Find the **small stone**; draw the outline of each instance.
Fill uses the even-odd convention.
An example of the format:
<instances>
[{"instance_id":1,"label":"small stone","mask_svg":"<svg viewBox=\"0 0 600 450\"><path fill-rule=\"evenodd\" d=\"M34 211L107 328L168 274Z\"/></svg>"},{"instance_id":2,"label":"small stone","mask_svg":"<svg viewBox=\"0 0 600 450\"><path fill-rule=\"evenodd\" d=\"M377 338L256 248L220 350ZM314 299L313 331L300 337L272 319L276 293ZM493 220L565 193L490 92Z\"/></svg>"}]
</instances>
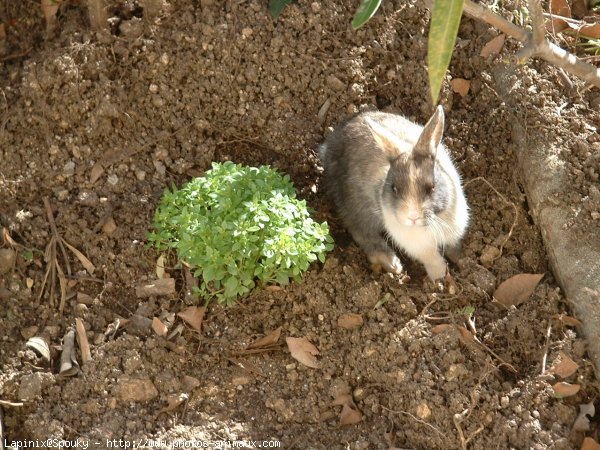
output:
<instances>
[{"instance_id":1,"label":"small stone","mask_svg":"<svg viewBox=\"0 0 600 450\"><path fill-rule=\"evenodd\" d=\"M250 377L246 376L237 376L232 378L232 384L235 386L241 386L249 384L251 381Z\"/></svg>"},{"instance_id":2,"label":"small stone","mask_svg":"<svg viewBox=\"0 0 600 450\"><path fill-rule=\"evenodd\" d=\"M248 38L252 36L253 32L253 31L251 28L247 27L242 29L242 35L244 38Z\"/></svg>"},{"instance_id":3,"label":"small stone","mask_svg":"<svg viewBox=\"0 0 600 450\"><path fill-rule=\"evenodd\" d=\"M67 177L71 176L74 174L75 170L75 163L76 162L70 161L66 163L63 168L63 175Z\"/></svg>"},{"instance_id":4,"label":"small stone","mask_svg":"<svg viewBox=\"0 0 600 450\"><path fill-rule=\"evenodd\" d=\"M78 195L77 197L79 202L83 205L88 206L95 206L98 204L98 200L99 200L98 196L95 192L86 190L82 190Z\"/></svg>"},{"instance_id":5,"label":"small stone","mask_svg":"<svg viewBox=\"0 0 600 450\"><path fill-rule=\"evenodd\" d=\"M334 75L331 75L327 76L326 81L327 85L332 89L336 91L340 91L344 89L345 88L345 84L338 78Z\"/></svg>"},{"instance_id":6,"label":"small stone","mask_svg":"<svg viewBox=\"0 0 600 450\"><path fill-rule=\"evenodd\" d=\"M446 373L446 377L447 381L451 381L459 379L469 374L468 369L462 364L451 364L448 369Z\"/></svg>"},{"instance_id":7,"label":"small stone","mask_svg":"<svg viewBox=\"0 0 600 450\"><path fill-rule=\"evenodd\" d=\"M159 93L158 92L159 88L158 85L154 84L150 84L149 89L149 91L153 94Z\"/></svg>"},{"instance_id":8,"label":"small stone","mask_svg":"<svg viewBox=\"0 0 600 450\"><path fill-rule=\"evenodd\" d=\"M422 402L417 406L416 413L417 417L418 417L422 420L426 420L431 417L431 410L428 405L424 402Z\"/></svg>"},{"instance_id":9,"label":"small stone","mask_svg":"<svg viewBox=\"0 0 600 450\"><path fill-rule=\"evenodd\" d=\"M508 396L502 396L500 400L500 406L503 408L505 408L509 406L510 402L510 400Z\"/></svg>"},{"instance_id":10,"label":"small stone","mask_svg":"<svg viewBox=\"0 0 600 450\"><path fill-rule=\"evenodd\" d=\"M156 170L159 175L165 175L166 171L166 167L165 166L162 162L158 161L153 161L153 164Z\"/></svg>"},{"instance_id":11,"label":"small stone","mask_svg":"<svg viewBox=\"0 0 600 450\"><path fill-rule=\"evenodd\" d=\"M150 379L147 378L139 379L124 377L118 380L117 384L113 390L113 394L123 401L143 402L151 400L158 396L158 391Z\"/></svg>"},{"instance_id":12,"label":"small stone","mask_svg":"<svg viewBox=\"0 0 600 450\"><path fill-rule=\"evenodd\" d=\"M135 173L135 175L138 181L144 181L146 177L146 172L142 170L137 170Z\"/></svg>"},{"instance_id":13,"label":"small stone","mask_svg":"<svg viewBox=\"0 0 600 450\"><path fill-rule=\"evenodd\" d=\"M37 372L23 376L20 383L18 396L21 401L31 401L41 396L43 388L54 383L54 377L51 373Z\"/></svg>"},{"instance_id":14,"label":"small stone","mask_svg":"<svg viewBox=\"0 0 600 450\"><path fill-rule=\"evenodd\" d=\"M61 202L67 200L69 195L69 191L65 189L61 189L56 192L56 196L59 202L60 200Z\"/></svg>"},{"instance_id":15,"label":"small stone","mask_svg":"<svg viewBox=\"0 0 600 450\"><path fill-rule=\"evenodd\" d=\"M16 252L11 249L5 248L0 250L0 275L8 272L14 267L16 260Z\"/></svg>"},{"instance_id":16,"label":"small stone","mask_svg":"<svg viewBox=\"0 0 600 450\"><path fill-rule=\"evenodd\" d=\"M25 339L27 340L33 337L38 333L39 329L39 327L35 326L26 327L22 329L21 330L21 336Z\"/></svg>"},{"instance_id":17,"label":"small stone","mask_svg":"<svg viewBox=\"0 0 600 450\"><path fill-rule=\"evenodd\" d=\"M488 270L484 267L475 264L471 269L471 273L469 274L468 279L478 288L487 293L491 295L494 291L496 286L496 277Z\"/></svg>"},{"instance_id":18,"label":"small stone","mask_svg":"<svg viewBox=\"0 0 600 450\"><path fill-rule=\"evenodd\" d=\"M115 186L117 183L118 185L119 180L118 176L116 174L112 174L107 177L107 181L110 185Z\"/></svg>"},{"instance_id":19,"label":"small stone","mask_svg":"<svg viewBox=\"0 0 600 450\"><path fill-rule=\"evenodd\" d=\"M316 13L320 12L321 8L321 4L318 2L312 2L311 5L311 10L315 13Z\"/></svg>"},{"instance_id":20,"label":"small stone","mask_svg":"<svg viewBox=\"0 0 600 450\"><path fill-rule=\"evenodd\" d=\"M493 266L495 260L500 256L501 252L498 248L490 246L486 246L483 250L480 258L480 262L484 267L489 268Z\"/></svg>"}]
</instances>

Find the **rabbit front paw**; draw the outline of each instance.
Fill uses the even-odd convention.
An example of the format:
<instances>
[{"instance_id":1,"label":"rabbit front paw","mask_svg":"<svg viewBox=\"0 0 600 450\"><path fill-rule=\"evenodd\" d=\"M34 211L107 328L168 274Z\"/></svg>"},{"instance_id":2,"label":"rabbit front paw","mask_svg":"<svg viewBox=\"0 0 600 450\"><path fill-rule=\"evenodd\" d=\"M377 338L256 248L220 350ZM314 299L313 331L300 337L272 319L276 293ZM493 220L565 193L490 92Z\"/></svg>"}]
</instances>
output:
<instances>
[{"instance_id":1,"label":"rabbit front paw","mask_svg":"<svg viewBox=\"0 0 600 450\"><path fill-rule=\"evenodd\" d=\"M402 271L402 265L398 257L394 253L390 252L376 251L368 255L368 258L371 263L372 268L374 272L378 272L382 269L388 272L396 274L400 274Z\"/></svg>"},{"instance_id":2,"label":"rabbit front paw","mask_svg":"<svg viewBox=\"0 0 600 450\"><path fill-rule=\"evenodd\" d=\"M440 256L439 259L437 258L433 261L426 263L425 266L428 275L431 280L437 280L443 278L446 274L447 268L447 264L443 257Z\"/></svg>"}]
</instances>

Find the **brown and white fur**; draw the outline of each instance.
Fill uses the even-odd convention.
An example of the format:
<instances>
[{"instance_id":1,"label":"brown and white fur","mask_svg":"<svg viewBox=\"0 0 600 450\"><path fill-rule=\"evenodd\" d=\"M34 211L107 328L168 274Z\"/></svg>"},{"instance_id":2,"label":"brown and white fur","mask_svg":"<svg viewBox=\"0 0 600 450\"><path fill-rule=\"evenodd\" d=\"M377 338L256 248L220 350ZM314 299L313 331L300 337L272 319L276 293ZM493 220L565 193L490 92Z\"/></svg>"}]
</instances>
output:
<instances>
[{"instance_id":1,"label":"brown and white fur","mask_svg":"<svg viewBox=\"0 0 600 450\"><path fill-rule=\"evenodd\" d=\"M434 280L444 277L446 270L445 252L456 252L467 227L469 218L468 210L459 175L447 151L441 143L444 125L444 111L439 105L434 114L423 128L401 116L382 112L363 112L337 127L318 149L325 171L325 189L336 205L339 215L354 239L364 251L372 265L394 273L401 273L402 266L392 246L388 245L389 240L408 255L424 265L429 277Z\"/></svg>"}]
</instances>

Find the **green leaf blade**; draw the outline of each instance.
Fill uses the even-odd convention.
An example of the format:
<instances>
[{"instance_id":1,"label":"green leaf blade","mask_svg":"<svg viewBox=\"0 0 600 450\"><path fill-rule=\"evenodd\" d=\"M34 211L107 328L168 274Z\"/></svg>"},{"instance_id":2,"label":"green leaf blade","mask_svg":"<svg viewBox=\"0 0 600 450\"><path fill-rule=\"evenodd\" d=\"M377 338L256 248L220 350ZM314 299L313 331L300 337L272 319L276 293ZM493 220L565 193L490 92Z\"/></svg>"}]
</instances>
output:
<instances>
[{"instance_id":1,"label":"green leaf blade","mask_svg":"<svg viewBox=\"0 0 600 450\"><path fill-rule=\"evenodd\" d=\"M361 4L357 10L351 23L353 29L356 30L361 27L370 20L379 8L381 4L381 0L362 0Z\"/></svg>"},{"instance_id":2,"label":"green leaf blade","mask_svg":"<svg viewBox=\"0 0 600 450\"><path fill-rule=\"evenodd\" d=\"M268 9L273 19L277 20L280 15L285 7L293 1L291 0L269 0L268 7Z\"/></svg>"},{"instance_id":3,"label":"green leaf blade","mask_svg":"<svg viewBox=\"0 0 600 450\"><path fill-rule=\"evenodd\" d=\"M428 41L428 66L430 90L432 100L434 105L437 104L443 79L449 66L461 19L464 4L464 0L434 0L430 25Z\"/></svg>"}]
</instances>

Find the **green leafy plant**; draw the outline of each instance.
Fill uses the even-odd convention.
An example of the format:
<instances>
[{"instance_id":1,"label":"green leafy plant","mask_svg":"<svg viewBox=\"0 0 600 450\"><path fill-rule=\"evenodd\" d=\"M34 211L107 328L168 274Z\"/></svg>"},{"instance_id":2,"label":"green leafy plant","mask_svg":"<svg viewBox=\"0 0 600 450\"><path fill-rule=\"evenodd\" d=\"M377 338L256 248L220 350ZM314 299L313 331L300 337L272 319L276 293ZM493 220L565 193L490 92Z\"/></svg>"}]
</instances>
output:
<instances>
[{"instance_id":1,"label":"green leafy plant","mask_svg":"<svg viewBox=\"0 0 600 450\"><path fill-rule=\"evenodd\" d=\"M171 248L176 250L179 259L193 267L195 276L202 278L198 293L207 301L216 298L219 303L233 304L237 298L244 296L258 285L287 284L291 280L298 281L312 262L325 259L325 254L333 248L333 242L326 222L318 223L311 219L305 201L297 199L295 189L289 178L266 166L249 167L227 162L214 164L204 177L193 179L179 189L166 190L156 210L153 223L154 231L148 234L149 243L161 251Z\"/></svg>"},{"instance_id":2,"label":"green leafy plant","mask_svg":"<svg viewBox=\"0 0 600 450\"><path fill-rule=\"evenodd\" d=\"M268 7L268 9L273 19L278 19L279 16L285 7L293 1L291 0L269 0Z\"/></svg>"},{"instance_id":3,"label":"green leafy plant","mask_svg":"<svg viewBox=\"0 0 600 450\"><path fill-rule=\"evenodd\" d=\"M361 4L355 14L351 24L354 30L359 28L371 19L371 18L376 12L379 8L382 0L362 0Z\"/></svg>"}]
</instances>

